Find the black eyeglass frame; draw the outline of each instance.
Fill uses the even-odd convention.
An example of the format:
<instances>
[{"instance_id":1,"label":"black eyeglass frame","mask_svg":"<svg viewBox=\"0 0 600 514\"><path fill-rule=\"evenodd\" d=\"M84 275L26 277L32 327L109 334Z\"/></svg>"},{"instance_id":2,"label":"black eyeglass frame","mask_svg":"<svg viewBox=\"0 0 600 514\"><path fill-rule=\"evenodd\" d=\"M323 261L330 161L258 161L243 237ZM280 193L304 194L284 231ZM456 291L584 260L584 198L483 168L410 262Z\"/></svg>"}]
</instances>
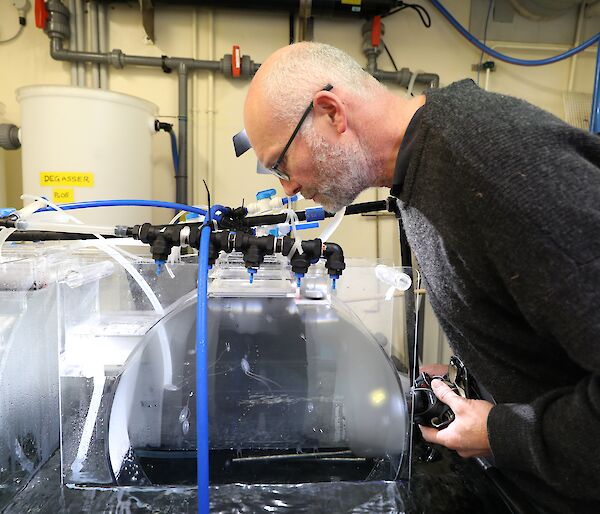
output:
<instances>
[{"instance_id":1,"label":"black eyeglass frame","mask_svg":"<svg viewBox=\"0 0 600 514\"><path fill-rule=\"evenodd\" d=\"M296 126L290 137L276 161L271 167L266 169L281 180L290 181L290 177L283 171L278 168L280 166L288 150L298 133L302 125L314 106L312 101L311 101ZM328 84L320 91L331 91L333 88L332 84Z\"/></svg>"}]
</instances>

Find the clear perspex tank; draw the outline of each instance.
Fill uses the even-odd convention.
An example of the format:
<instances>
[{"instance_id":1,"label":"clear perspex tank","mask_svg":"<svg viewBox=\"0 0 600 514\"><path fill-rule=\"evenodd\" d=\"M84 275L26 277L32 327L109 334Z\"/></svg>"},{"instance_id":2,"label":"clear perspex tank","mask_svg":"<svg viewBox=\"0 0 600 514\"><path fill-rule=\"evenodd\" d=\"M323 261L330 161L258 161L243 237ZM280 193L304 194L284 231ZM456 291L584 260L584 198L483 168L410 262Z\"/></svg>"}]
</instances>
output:
<instances>
[{"instance_id":1,"label":"clear perspex tank","mask_svg":"<svg viewBox=\"0 0 600 514\"><path fill-rule=\"evenodd\" d=\"M340 481L395 480L407 464L409 425L406 403L406 379L392 362L392 313L400 310L384 297L389 286L376 279L373 264L349 266L335 294L323 269L313 270L298 291L283 260L266 261L251 286L246 271L235 256L225 256L211 273L208 308L208 363L210 476L212 484L241 483L256 484ZM196 483L195 369L196 323L196 296L192 265L180 265L174 276L186 277L187 294L172 295L160 316L138 301L125 300L132 290L131 280L112 281L112 296L116 282L123 286L123 297L110 303L97 298L103 288L93 285L64 289L63 305L78 306L85 315L67 317L60 361L61 371L62 483L84 485L192 485Z\"/></svg>"}]
</instances>

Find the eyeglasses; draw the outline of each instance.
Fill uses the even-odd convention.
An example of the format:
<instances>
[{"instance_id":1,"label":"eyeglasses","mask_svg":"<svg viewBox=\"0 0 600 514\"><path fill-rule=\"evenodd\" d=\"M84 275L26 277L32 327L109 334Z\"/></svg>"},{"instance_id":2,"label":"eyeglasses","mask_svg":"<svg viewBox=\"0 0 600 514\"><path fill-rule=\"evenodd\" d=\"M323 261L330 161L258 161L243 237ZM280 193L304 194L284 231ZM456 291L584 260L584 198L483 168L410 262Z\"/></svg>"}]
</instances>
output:
<instances>
[{"instance_id":1,"label":"eyeglasses","mask_svg":"<svg viewBox=\"0 0 600 514\"><path fill-rule=\"evenodd\" d=\"M269 168L264 167L257 161L257 172L262 173L273 174L278 178L285 181L290 181L290 177L283 171L279 168L291 144L298 133L303 123L313 108L313 104L312 100L304 112L300 120L296 126L292 134L275 163ZM248 151L252 146L244 129L232 137L236 158ZM321 91L330 91L334 87L330 84L327 84Z\"/></svg>"},{"instance_id":2,"label":"eyeglasses","mask_svg":"<svg viewBox=\"0 0 600 514\"><path fill-rule=\"evenodd\" d=\"M276 161L271 167L267 168L268 172L276 176L279 180L290 181L290 177L283 171L279 167L283 161L290 146L297 135L302 125L314 106L312 101L311 101L299 121L279 156ZM334 87L330 84L328 84L320 91L329 91Z\"/></svg>"}]
</instances>

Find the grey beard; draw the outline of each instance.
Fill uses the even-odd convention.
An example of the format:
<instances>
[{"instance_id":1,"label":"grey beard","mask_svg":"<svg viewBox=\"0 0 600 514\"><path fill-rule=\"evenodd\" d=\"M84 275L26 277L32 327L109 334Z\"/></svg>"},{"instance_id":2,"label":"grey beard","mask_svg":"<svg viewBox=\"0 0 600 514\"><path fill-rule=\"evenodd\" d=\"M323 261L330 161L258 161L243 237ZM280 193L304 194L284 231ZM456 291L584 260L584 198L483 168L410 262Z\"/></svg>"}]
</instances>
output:
<instances>
[{"instance_id":1,"label":"grey beard","mask_svg":"<svg viewBox=\"0 0 600 514\"><path fill-rule=\"evenodd\" d=\"M373 170L366 151L360 143L354 147L344 146L332 146L323 138L311 133L307 138L307 142L313 153L315 175L317 179L315 183L315 192L319 196L318 200L327 211L335 212L352 203L361 192L373 184Z\"/></svg>"}]
</instances>

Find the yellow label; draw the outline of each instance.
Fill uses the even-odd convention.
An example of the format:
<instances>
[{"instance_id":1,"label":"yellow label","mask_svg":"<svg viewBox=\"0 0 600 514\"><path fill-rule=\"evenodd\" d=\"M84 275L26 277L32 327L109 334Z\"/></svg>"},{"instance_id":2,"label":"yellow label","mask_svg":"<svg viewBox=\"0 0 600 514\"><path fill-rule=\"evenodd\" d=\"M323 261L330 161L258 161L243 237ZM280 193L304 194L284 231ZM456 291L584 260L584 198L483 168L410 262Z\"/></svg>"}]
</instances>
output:
<instances>
[{"instance_id":1,"label":"yellow label","mask_svg":"<svg viewBox=\"0 0 600 514\"><path fill-rule=\"evenodd\" d=\"M341 0L341 4L354 5L360 6L362 2L362 0Z\"/></svg>"},{"instance_id":2,"label":"yellow label","mask_svg":"<svg viewBox=\"0 0 600 514\"><path fill-rule=\"evenodd\" d=\"M74 203L74 188L53 188L53 203Z\"/></svg>"},{"instance_id":3,"label":"yellow label","mask_svg":"<svg viewBox=\"0 0 600 514\"><path fill-rule=\"evenodd\" d=\"M83 187L94 187L94 173L68 172L40 172L40 186L47 186L56 187L60 186Z\"/></svg>"}]
</instances>

